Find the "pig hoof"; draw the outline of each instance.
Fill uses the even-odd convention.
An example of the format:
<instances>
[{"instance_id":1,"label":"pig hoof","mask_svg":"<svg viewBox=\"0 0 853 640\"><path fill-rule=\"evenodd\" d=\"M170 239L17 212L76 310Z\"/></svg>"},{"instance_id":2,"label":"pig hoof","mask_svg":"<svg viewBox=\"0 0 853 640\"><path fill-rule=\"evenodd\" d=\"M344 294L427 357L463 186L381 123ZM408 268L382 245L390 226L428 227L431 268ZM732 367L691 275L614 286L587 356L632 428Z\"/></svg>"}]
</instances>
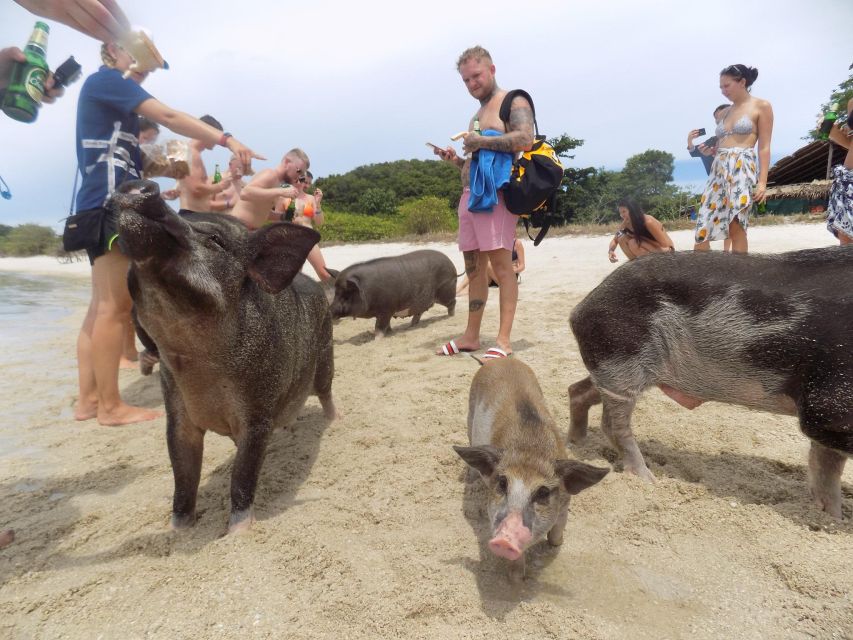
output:
<instances>
[{"instance_id":1,"label":"pig hoof","mask_svg":"<svg viewBox=\"0 0 853 640\"><path fill-rule=\"evenodd\" d=\"M187 529L195 525L196 519L195 513L194 512L190 514L181 514L173 513L171 519L171 529L174 531L179 531Z\"/></svg>"},{"instance_id":2,"label":"pig hoof","mask_svg":"<svg viewBox=\"0 0 853 640\"><path fill-rule=\"evenodd\" d=\"M510 583L515 585L519 584L524 580L526 573L526 566L523 558L513 562L509 562L508 573L508 578Z\"/></svg>"},{"instance_id":3,"label":"pig hoof","mask_svg":"<svg viewBox=\"0 0 853 640\"><path fill-rule=\"evenodd\" d=\"M656 478L648 468L644 464L642 467L632 466L625 465L624 470L627 473L633 474L646 481L652 484L656 484Z\"/></svg>"},{"instance_id":4,"label":"pig hoof","mask_svg":"<svg viewBox=\"0 0 853 640\"><path fill-rule=\"evenodd\" d=\"M320 401L324 416L328 420L334 420L340 418L341 414L338 412L330 395L329 396L320 397Z\"/></svg>"},{"instance_id":5,"label":"pig hoof","mask_svg":"<svg viewBox=\"0 0 853 640\"><path fill-rule=\"evenodd\" d=\"M139 369L141 374L145 376L150 375L153 371L153 366L159 362L159 356L151 352L147 348L141 352L139 359Z\"/></svg>"},{"instance_id":6,"label":"pig hoof","mask_svg":"<svg viewBox=\"0 0 853 640\"><path fill-rule=\"evenodd\" d=\"M569 443L574 444L581 444L586 439L588 431L586 426L578 426L572 425L569 430L567 439Z\"/></svg>"},{"instance_id":7,"label":"pig hoof","mask_svg":"<svg viewBox=\"0 0 853 640\"><path fill-rule=\"evenodd\" d=\"M233 512L230 517L229 522L228 534L231 535L246 533L250 530L255 521L252 507L241 512Z\"/></svg>"},{"instance_id":8,"label":"pig hoof","mask_svg":"<svg viewBox=\"0 0 853 640\"><path fill-rule=\"evenodd\" d=\"M549 545L556 547L562 545L563 541L563 532L554 532L553 530L548 532L547 539Z\"/></svg>"},{"instance_id":9,"label":"pig hoof","mask_svg":"<svg viewBox=\"0 0 853 640\"><path fill-rule=\"evenodd\" d=\"M825 512L833 518L839 521L843 519L841 504L841 500L824 495L820 495L813 491L812 492L813 498L815 503L820 510Z\"/></svg>"}]
</instances>

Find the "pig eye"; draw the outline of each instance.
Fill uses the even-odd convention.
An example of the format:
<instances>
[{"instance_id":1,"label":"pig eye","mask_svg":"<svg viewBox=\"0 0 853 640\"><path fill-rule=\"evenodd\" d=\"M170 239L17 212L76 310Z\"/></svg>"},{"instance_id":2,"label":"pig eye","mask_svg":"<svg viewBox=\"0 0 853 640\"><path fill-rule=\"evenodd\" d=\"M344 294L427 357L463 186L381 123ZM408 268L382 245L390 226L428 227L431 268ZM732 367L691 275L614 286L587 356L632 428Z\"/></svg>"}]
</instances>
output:
<instances>
[{"instance_id":1,"label":"pig eye","mask_svg":"<svg viewBox=\"0 0 853 640\"><path fill-rule=\"evenodd\" d=\"M221 238L217 235L216 234L212 234L208 236L208 240L213 243L215 244L219 247L224 249L225 247L224 243Z\"/></svg>"},{"instance_id":2,"label":"pig eye","mask_svg":"<svg viewBox=\"0 0 853 640\"><path fill-rule=\"evenodd\" d=\"M546 486L540 486L534 495L533 498L534 501L540 504L546 504L549 502L550 498L552 492L550 488Z\"/></svg>"},{"instance_id":3,"label":"pig eye","mask_svg":"<svg viewBox=\"0 0 853 640\"><path fill-rule=\"evenodd\" d=\"M508 486L508 482L506 476L500 475L497 480L497 489L499 493L503 494L507 493Z\"/></svg>"}]
</instances>

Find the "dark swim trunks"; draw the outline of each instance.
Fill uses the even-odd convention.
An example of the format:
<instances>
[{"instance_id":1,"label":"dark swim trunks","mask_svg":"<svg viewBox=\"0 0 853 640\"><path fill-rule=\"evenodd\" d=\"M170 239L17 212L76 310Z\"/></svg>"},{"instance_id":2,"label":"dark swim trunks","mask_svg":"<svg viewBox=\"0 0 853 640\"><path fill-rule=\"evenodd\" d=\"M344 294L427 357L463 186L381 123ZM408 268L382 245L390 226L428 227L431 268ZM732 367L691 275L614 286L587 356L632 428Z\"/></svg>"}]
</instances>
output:
<instances>
[{"instance_id":1,"label":"dark swim trunks","mask_svg":"<svg viewBox=\"0 0 853 640\"><path fill-rule=\"evenodd\" d=\"M109 210L104 208L98 208L80 212L76 215L87 215L96 216L100 219L99 224L100 232L96 240L95 238L90 245L85 247L89 259L90 265L94 264L96 258L106 254L110 251L114 242L118 237L118 215Z\"/></svg>"}]
</instances>

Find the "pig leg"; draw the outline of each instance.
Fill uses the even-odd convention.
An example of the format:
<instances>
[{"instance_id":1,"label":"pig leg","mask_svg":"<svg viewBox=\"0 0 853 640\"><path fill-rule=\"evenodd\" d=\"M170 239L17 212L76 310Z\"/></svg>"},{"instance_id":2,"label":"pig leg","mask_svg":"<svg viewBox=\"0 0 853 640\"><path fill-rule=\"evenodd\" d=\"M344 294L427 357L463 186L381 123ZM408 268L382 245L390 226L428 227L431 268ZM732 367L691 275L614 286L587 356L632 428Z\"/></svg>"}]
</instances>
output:
<instances>
[{"instance_id":1,"label":"pig leg","mask_svg":"<svg viewBox=\"0 0 853 640\"><path fill-rule=\"evenodd\" d=\"M420 321L422 313L415 313L412 318L410 326L416 326Z\"/></svg>"},{"instance_id":2,"label":"pig leg","mask_svg":"<svg viewBox=\"0 0 853 640\"><path fill-rule=\"evenodd\" d=\"M172 530L180 530L194 525L196 517L196 502L202 464L204 431L190 425L179 425L177 420L172 417L173 411L167 411L167 444L173 472L175 486L171 524Z\"/></svg>"},{"instance_id":3,"label":"pig leg","mask_svg":"<svg viewBox=\"0 0 853 640\"><path fill-rule=\"evenodd\" d=\"M630 420L636 400L617 398L605 393L602 397L603 406L602 429L607 437L620 453L625 471L636 475L650 482L654 482L655 478L647 466L631 430Z\"/></svg>"},{"instance_id":4,"label":"pig leg","mask_svg":"<svg viewBox=\"0 0 853 640\"><path fill-rule=\"evenodd\" d=\"M454 276L454 279L441 286L436 293L435 300L440 304L446 307L447 309L448 316L454 316L456 303L456 281Z\"/></svg>"},{"instance_id":5,"label":"pig leg","mask_svg":"<svg viewBox=\"0 0 853 640\"><path fill-rule=\"evenodd\" d=\"M333 401L331 388L334 375L334 364L331 334L331 323L327 320L328 329L323 328L323 335L320 339L320 343L325 345L318 354L317 367L314 379L314 388L323 409L324 416L329 420L333 420L339 416Z\"/></svg>"},{"instance_id":6,"label":"pig leg","mask_svg":"<svg viewBox=\"0 0 853 640\"><path fill-rule=\"evenodd\" d=\"M568 515L568 505L566 505L560 512L554 524L547 534L547 541L552 546L560 546L563 542L564 530L567 523Z\"/></svg>"},{"instance_id":7,"label":"pig leg","mask_svg":"<svg viewBox=\"0 0 853 640\"><path fill-rule=\"evenodd\" d=\"M238 444L231 479L231 509L228 534L247 532L255 520L253 506L257 483L266 449L269 434L272 426L270 421L261 422L249 422L243 435Z\"/></svg>"},{"instance_id":8,"label":"pig leg","mask_svg":"<svg viewBox=\"0 0 853 640\"><path fill-rule=\"evenodd\" d=\"M507 561L508 569L508 578L511 583L516 584L520 583L525 578L526 572L526 562L525 558L526 554L524 552L516 561Z\"/></svg>"},{"instance_id":9,"label":"pig leg","mask_svg":"<svg viewBox=\"0 0 853 640\"><path fill-rule=\"evenodd\" d=\"M815 441L812 440L808 458L809 473L808 471L809 486L812 497L820 508L836 519L842 519L842 495L840 479L846 462L846 456Z\"/></svg>"},{"instance_id":10,"label":"pig leg","mask_svg":"<svg viewBox=\"0 0 853 640\"><path fill-rule=\"evenodd\" d=\"M568 435L569 442L576 444L580 443L587 437L588 421L588 413L591 406L601 402L601 395L589 376L569 386L570 410L571 420Z\"/></svg>"},{"instance_id":11,"label":"pig leg","mask_svg":"<svg viewBox=\"0 0 853 640\"><path fill-rule=\"evenodd\" d=\"M376 338L383 338L391 332L390 326L391 314L377 316L375 324L374 334Z\"/></svg>"}]
</instances>

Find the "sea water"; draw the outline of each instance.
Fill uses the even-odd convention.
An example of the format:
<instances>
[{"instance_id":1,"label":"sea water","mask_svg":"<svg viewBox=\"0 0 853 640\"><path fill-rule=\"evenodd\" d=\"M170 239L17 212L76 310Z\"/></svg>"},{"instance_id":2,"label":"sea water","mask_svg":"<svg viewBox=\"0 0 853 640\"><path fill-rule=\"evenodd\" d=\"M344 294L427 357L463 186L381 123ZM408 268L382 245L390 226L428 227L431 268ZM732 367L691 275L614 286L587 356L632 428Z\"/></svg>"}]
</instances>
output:
<instances>
[{"instance_id":1,"label":"sea water","mask_svg":"<svg viewBox=\"0 0 853 640\"><path fill-rule=\"evenodd\" d=\"M73 363L74 346L65 344L69 340L76 340L76 332L69 326L72 314L82 315L89 301L89 284L87 280L6 272L0 272L0 368L7 383L0 381L0 393L7 394L13 381L36 380L27 393L19 395L0 419L0 459L18 446L21 427L31 425L49 404L55 405L57 400L76 392L76 367Z\"/></svg>"}]
</instances>

